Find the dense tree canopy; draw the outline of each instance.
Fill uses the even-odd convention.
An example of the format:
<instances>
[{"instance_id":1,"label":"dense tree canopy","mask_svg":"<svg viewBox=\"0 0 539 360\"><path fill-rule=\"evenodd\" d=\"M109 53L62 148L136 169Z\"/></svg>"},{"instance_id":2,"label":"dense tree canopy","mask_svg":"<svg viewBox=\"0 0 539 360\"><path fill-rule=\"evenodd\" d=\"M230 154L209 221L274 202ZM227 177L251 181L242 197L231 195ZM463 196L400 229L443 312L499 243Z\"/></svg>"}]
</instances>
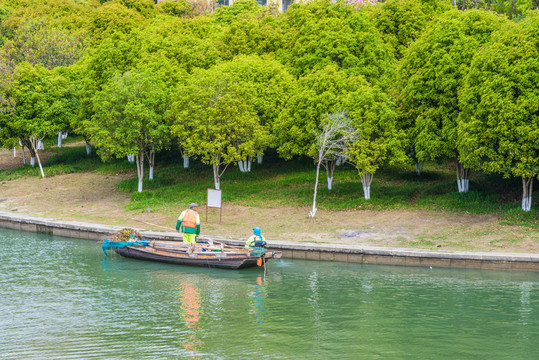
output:
<instances>
[{"instance_id":1,"label":"dense tree canopy","mask_svg":"<svg viewBox=\"0 0 539 360\"><path fill-rule=\"evenodd\" d=\"M504 19L482 10L473 10L464 12L453 10L440 15L410 47L401 62L398 71L402 89L400 95L401 112L408 123L408 129L415 155L418 161L436 160L441 158L458 157L456 125L461 111L458 99L458 94L473 57L481 45L489 41L491 33L503 23ZM467 175L463 181L458 177L459 191L467 191ZM458 170L458 176L463 172Z\"/></svg>"},{"instance_id":2,"label":"dense tree canopy","mask_svg":"<svg viewBox=\"0 0 539 360\"><path fill-rule=\"evenodd\" d=\"M539 81L539 13L535 13L522 22L507 24L493 36L493 41L482 49L474 59L461 94L461 104L464 109L459 125L459 143L462 161L468 166L485 171L500 173L507 177L512 176L522 177L524 190L522 208L530 211L533 178L539 176L539 89L537 85Z\"/></svg>"},{"instance_id":3,"label":"dense tree canopy","mask_svg":"<svg viewBox=\"0 0 539 360\"><path fill-rule=\"evenodd\" d=\"M535 0L466 1L458 0L408 0L362 1L321 0L296 2L282 14L274 6L264 7L254 0L237 1L231 6L202 5L184 0L155 3L151 0L0 0L0 146L12 147L21 141L34 151L32 142L68 129L96 145L103 160L137 153L140 182L143 178L144 158L150 159L150 179L153 174L153 154L166 147L176 147L214 167L215 186L220 187L220 176L229 164L246 162L274 146L281 157L308 156L320 162L319 136L327 125L327 118L342 119L351 130L344 151L323 157L330 189L335 165L345 160L357 167L368 199L373 175L384 163L405 161L403 147L410 148L416 161L457 159L459 190L467 190L467 167L530 180L537 176L536 69L538 28L537 14L527 11L538 6Z\"/></svg>"}]
</instances>

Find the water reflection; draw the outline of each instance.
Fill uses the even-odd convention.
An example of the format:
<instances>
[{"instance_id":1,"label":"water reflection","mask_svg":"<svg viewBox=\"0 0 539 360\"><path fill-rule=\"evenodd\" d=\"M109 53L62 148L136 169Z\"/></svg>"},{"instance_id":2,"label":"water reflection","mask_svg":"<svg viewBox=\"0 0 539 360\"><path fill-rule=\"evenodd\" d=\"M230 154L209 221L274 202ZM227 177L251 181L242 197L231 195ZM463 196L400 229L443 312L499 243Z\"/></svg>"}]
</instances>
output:
<instances>
[{"instance_id":1,"label":"water reflection","mask_svg":"<svg viewBox=\"0 0 539 360\"><path fill-rule=\"evenodd\" d=\"M191 277L184 277L180 282L178 289L178 295L180 302L180 316L187 326L188 332L184 341L180 344L187 350L193 352L201 350L203 345L202 341L197 336L197 334L200 329L199 323L201 311L201 301L200 292L195 283L195 279ZM199 359L201 358L198 354L194 354L189 357L189 359Z\"/></svg>"},{"instance_id":2,"label":"water reflection","mask_svg":"<svg viewBox=\"0 0 539 360\"><path fill-rule=\"evenodd\" d=\"M256 283L253 294L253 301L254 299L253 307L256 317L256 322L260 324L264 324L264 314L263 309L264 311L263 300L265 295L265 291L264 286L265 281L263 280L261 275L258 275L256 279Z\"/></svg>"}]
</instances>

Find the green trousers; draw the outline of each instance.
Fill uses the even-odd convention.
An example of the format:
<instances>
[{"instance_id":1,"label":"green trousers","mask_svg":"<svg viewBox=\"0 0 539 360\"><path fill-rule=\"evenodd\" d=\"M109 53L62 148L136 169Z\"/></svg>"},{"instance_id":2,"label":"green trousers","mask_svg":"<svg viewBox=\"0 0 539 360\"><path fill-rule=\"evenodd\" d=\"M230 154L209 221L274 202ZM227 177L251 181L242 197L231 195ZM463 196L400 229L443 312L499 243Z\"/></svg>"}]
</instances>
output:
<instances>
[{"instance_id":1,"label":"green trousers","mask_svg":"<svg viewBox=\"0 0 539 360\"><path fill-rule=\"evenodd\" d=\"M192 243L196 243L196 234L193 234L183 233L183 242Z\"/></svg>"}]
</instances>

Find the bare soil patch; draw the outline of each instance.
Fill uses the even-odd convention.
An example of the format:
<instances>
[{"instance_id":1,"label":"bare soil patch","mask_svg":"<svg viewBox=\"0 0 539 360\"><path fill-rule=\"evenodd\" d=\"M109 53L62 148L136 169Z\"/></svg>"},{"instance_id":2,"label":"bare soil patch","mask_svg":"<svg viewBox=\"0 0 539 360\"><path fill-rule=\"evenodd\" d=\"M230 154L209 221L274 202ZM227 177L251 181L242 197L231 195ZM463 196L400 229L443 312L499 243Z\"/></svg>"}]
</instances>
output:
<instances>
[{"instance_id":1,"label":"bare soil patch","mask_svg":"<svg viewBox=\"0 0 539 360\"><path fill-rule=\"evenodd\" d=\"M502 226L495 215L474 215L401 210L383 211L318 211L315 219L307 218L308 208L296 207L256 208L225 204L222 213L222 223L219 223L219 212L215 209L210 209L207 221L204 205L200 207L203 235L240 239L246 239L254 226L260 226L268 240L329 243L397 247L407 247L437 250L462 250L539 253L539 231L518 226ZM28 177L0 183L0 211L26 214L66 220L72 220L156 230L174 230L177 216L188 204L178 203L168 208L143 212L126 211L125 207L130 202L130 194L117 190L117 182L136 174L103 175L92 173L78 173L44 178ZM1 151L1 167L8 163L5 151Z\"/></svg>"}]
</instances>

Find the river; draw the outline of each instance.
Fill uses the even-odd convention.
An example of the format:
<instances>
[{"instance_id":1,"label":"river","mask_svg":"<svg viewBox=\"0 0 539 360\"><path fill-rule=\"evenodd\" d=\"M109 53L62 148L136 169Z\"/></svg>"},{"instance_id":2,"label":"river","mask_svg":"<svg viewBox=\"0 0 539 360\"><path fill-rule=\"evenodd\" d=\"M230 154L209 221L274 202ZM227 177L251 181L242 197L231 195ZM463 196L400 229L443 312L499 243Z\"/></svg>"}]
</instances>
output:
<instances>
[{"instance_id":1,"label":"river","mask_svg":"<svg viewBox=\"0 0 539 360\"><path fill-rule=\"evenodd\" d=\"M114 254L105 258L97 241L73 239L0 229L0 359L490 359L535 359L539 353L539 274L455 269L410 268L281 259L270 261L265 276L262 268L231 270L188 267L123 258Z\"/></svg>"}]
</instances>

